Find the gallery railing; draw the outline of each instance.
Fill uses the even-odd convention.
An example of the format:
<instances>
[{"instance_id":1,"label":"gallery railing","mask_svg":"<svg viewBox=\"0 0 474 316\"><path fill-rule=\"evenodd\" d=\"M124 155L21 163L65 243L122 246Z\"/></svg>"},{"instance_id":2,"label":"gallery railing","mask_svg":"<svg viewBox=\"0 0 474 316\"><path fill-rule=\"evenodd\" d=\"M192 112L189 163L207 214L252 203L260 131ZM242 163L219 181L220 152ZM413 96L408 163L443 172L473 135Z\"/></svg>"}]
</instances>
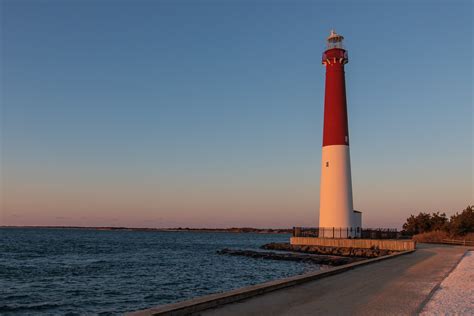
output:
<instances>
[{"instance_id":1,"label":"gallery railing","mask_svg":"<svg viewBox=\"0 0 474 316\"><path fill-rule=\"evenodd\" d=\"M352 227L319 227L315 228L303 227L293 227L293 237L307 237L330 238L351 238L374 239L397 239L400 237L400 233L395 229L386 229L382 228L374 229L362 229L359 227L356 228Z\"/></svg>"}]
</instances>

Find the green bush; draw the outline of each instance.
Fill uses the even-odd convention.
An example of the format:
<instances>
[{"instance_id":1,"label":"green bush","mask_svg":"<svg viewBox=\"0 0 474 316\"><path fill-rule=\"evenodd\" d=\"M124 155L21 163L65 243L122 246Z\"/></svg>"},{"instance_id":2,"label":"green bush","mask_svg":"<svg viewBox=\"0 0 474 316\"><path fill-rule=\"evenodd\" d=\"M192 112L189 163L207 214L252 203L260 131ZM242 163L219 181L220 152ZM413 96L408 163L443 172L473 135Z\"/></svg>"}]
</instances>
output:
<instances>
[{"instance_id":1,"label":"green bush","mask_svg":"<svg viewBox=\"0 0 474 316\"><path fill-rule=\"evenodd\" d=\"M443 230L447 227L448 223L448 219L445 213L440 214L439 212L431 214L427 213L420 212L417 216L412 215L407 219L405 224L403 224L403 231L405 234L412 235L428 232L436 230Z\"/></svg>"},{"instance_id":2,"label":"green bush","mask_svg":"<svg viewBox=\"0 0 474 316\"><path fill-rule=\"evenodd\" d=\"M474 232L474 206L469 206L459 214L457 213L450 218L449 225L449 233L456 235L464 235L468 233Z\"/></svg>"},{"instance_id":3,"label":"green bush","mask_svg":"<svg viewBox=\"0 0 474 316\"><path fill-rule=\"evenodd\" d=\"M449 220L445 213L441 213L437 212L432 214L420 212L417 216L411 215L403 225L403 233L407 235L413 235L436 231L443 231L448 233L451 235L457 235L461 236L474 231L474 206L468 206L465 210L452 216Z\"/></svg>"}]
</instances>

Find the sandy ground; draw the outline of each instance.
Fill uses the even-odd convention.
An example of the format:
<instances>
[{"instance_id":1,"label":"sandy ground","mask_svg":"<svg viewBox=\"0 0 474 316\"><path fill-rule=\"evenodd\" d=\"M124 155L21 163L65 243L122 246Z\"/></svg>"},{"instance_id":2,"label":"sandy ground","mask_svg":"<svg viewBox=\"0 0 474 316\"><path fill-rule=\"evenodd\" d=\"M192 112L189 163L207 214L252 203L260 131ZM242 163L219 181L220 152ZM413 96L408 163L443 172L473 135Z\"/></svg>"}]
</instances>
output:
<instances>
[{"instance_id":1,"label":"sandy ground","mask_svg":"<svg viewBox=\"0 0 474 316\"><path fill-rule=\"evenodd\" d=\"M440 286L429 301L425 306L421 314L422 316L435 315L474 315L474 251L469 251L463 258L456 268L451 272L447 278L443 280Z\"/></svg>"},{"instance_id":2,"label":"sandy ground","mask_svg":"<svg viewBox=\"0 0 474 316\"><path fill-rule=\"evenodd\" d=\"M201 312L202 316L225 316L242 315L269 316L286 315L290 316L299 315L385 315L417 315L423 307L432 290L446 278L459 261L465 252L465 248L461 247L439 245L419 244L415 253L401 256L374 264L361 267L336 275L289 288L258 296L239 302L222 306Z\"/></svg>"}]
</instances>

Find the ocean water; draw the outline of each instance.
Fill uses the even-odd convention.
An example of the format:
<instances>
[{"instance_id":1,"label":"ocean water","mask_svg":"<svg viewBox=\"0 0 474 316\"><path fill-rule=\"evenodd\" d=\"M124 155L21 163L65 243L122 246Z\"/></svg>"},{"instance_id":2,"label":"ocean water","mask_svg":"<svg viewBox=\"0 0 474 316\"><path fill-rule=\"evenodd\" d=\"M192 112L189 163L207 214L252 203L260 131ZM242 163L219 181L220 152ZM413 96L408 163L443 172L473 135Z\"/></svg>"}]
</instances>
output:
<instances>
[{"instance_id":1,"label":"ocean water","mask_svg":"<svg viewBox=\"0 0 474 316\"><path fill-rule=\"evenodd\" d=\"M223 248L257 249L263 244L271 242L287 242L290 235L241 233L170 232L113 231L63 229L5 228L0 230L0 315L85 315L112 315L233 289L316 270L321 268L313 264L219 255L215 252Z\"/></svg>"}]
</instances>

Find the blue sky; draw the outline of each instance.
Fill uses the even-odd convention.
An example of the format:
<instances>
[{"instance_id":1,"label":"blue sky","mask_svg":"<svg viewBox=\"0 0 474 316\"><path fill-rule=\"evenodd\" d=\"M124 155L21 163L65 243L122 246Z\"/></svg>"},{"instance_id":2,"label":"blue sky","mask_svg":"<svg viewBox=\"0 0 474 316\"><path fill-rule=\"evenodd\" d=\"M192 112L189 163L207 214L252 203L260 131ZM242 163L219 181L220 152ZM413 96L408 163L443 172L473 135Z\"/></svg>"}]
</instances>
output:
<instances>
[{"instance_id":1,"label":"blue sky","mask_svg":"<svg viewBox=\"0 0 474 316\"><path fill-rule=\"evenodd\" d=\"M324 67L320 64L324 41L332 27L345 36L350 59L346 72L355 207L364 213L364 226L398 227L414 211L458 211L473 202L472 25L472 1L47 1L1 1L2 50L2 223L9 225L35 225L208 226L245 226L272 227L317 225L324 88Z\"/></svg>"}]
</instances>

